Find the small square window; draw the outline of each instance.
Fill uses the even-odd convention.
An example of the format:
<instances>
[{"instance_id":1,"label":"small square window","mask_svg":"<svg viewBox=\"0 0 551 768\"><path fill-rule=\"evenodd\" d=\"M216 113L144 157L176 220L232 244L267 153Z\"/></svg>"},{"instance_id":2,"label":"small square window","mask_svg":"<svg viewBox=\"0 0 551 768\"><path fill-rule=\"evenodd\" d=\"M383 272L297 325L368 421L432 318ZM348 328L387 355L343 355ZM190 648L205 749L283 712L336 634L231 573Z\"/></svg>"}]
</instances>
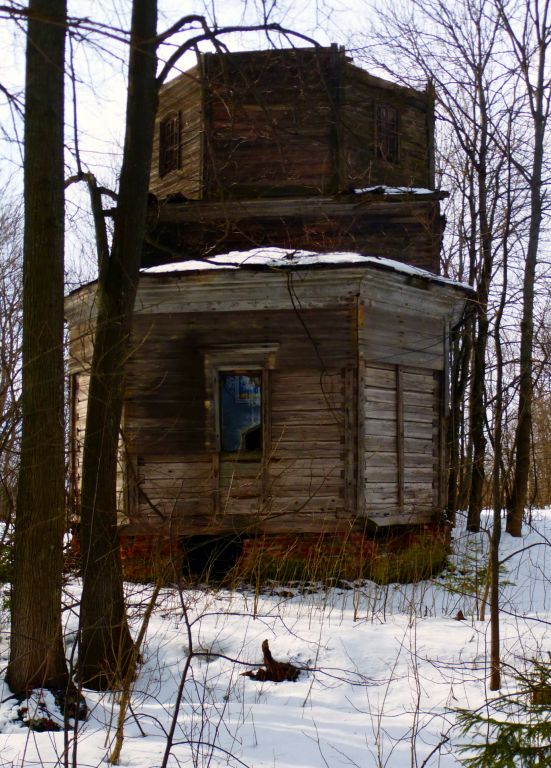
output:
<instances>
[{"instance_id":1,"label":"small square window","mask_svg":"<svg viewBox=\"0 0 551 768\"><path fill-rule=\"evenodd\" d=\"M166 117L160 122L159 133L159 174L161 177L172 171L180 169L181 165L181 112L173 112Z\"/></svg>"},{"instance_id":2,"label":"small square window","mask_svg":"<svg viewBox=\"0 0 551 768\"><path fill-rule=\"evenodd\" d=\"M375 111L375 144L377 157L392 163L398 162L399 158L398 115L397 110L392 106L377 104Z\"/></svg>"}]
</instances>

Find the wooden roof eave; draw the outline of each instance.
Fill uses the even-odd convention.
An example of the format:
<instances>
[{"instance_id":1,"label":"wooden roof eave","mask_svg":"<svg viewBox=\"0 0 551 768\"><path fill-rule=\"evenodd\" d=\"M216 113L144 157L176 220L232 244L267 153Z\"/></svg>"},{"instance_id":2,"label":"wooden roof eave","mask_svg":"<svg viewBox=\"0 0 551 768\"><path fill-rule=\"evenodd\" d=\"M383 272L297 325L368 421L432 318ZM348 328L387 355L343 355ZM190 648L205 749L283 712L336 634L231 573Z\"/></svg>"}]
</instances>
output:
<instances>
[{"instance_id":1,"label":"wooden roof eave","mask_svg":"<svg viewBox=\"0 0 551 768\"><path fill-rule=\"evenodd\" d=\"M362 194L348 193L329 197L315 196L284 198L261 198L210 202L202 200L172 201L159 201L149 208L150 223L159 224L180 224L217 221L228 219L236 220L242 219L267 218L322 216L350 216L359 213L363 216L381 217L388 216L400 216L401 220L411 219L417 221L419 217L415 212L418 206L428 208L446 197L448 193L438 192L423 194L387 194L376 192L367 192Z\"/></svg>"},{"instance_id":2,"label":"wooden roof eave","mask_svg":"<svg viewBox=\"0 0 551 768\"><path fill-rule=\"evenodd\" d=\"M420 312L437 317L448 317L453 326L460 321L470 292L469 287L427 274L395 268L386 261L379 263L369 261L365 265L349 264L319 264L306 266L273 268L259 265L236 269L231 267L218 269L142 273L134 311L145 314L196 311L228 311L237 307L247 311L292 308L294 297L304 309L343 305L356 296L373 308L380 306L385 312L397 307L402 311ZM70 326L94 322L96 317L95 294L96 282L91 282L72 292L65 300L65 315ZM292 283L293 298L290 293L290 279Z\"/></svg>"}]
</instances>

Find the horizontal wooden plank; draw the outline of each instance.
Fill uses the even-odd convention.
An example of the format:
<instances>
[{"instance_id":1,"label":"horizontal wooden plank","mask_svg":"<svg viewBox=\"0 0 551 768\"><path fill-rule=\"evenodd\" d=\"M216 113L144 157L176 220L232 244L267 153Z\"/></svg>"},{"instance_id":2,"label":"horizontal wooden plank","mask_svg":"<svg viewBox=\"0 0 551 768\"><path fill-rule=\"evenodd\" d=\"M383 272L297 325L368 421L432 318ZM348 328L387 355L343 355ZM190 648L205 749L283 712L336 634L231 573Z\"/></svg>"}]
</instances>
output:
<instances>
[{"instance_id":1,"label":"horizontal wooden plank","mask_svg":"<svg viewBox=\"0 0 551 768\"><path fill-rule=\"evenodd\" d=\"M392 511L387 514L382 513L372 510L367 510L367 516L372 522L381 527L385 527L399 525L428 523L433 521L436 517L437 511L433 509L422 510L416 509L408 512L404 511L403 513Z\"/></svg>"},{"instance_id":2,"label":"horizontal wooden plank","mask_svg":"<svg viewBox=\"0 0 551 768\"><path fill-rule=\"evenodd\" d=\"M365 475L365 481L366 487L383 483L397 483L397 467L388 466L386 467L372 467L366 468ZM429 484L432 488L432 483L437 480L437 474L434 466L422 466L418 467L404 467L404 480L406 484L411 483L420 483Z\"/></svg>"},{"instance_id":3,"label":"horizontal wooden plank","mask_svg":"<svg viewBox=\"0 0 551 768\"><path fill-rule=\"evenodd\" d=\"M262 512L262 503L258 496L254 497L238 497L232 495L228 496L223 496L220 501L220 511L221 515L248 515L255 516Z\"/></svg>"},{"instance_id":4,"label":"horizontal wooden plank","mask_svg":"<svg viewBox=\"0 0 551 768\"><path fill-rule=\"evenodd\" d=\"M333 441L326 442L315 440L301 442L273 442L270 454L271 458L278 460L301 460L311 458L337 459L344 461L344 445Z\"/></svg>"},{"instance_id":5,"label":"horizontal wooden plank","mask_svg":"<svg viewBox=\"0 0 551 768\"><path fill-rule=\"evenodd\" d=\"M189 515L196 515L207 516L212 514L213 506L212 499L207 497L195 497L191 499L184 499L168 500L163 498L150 500L163 516L170 520L175 520L179 518L184 518ZM149 519L158 524L159 520L159 515L155 513L147 503L141 499L139 503L137 518L145 519Z\"/></svg>"},{"instance_id":6,"label":"horizontal wooden plank","mask_svg":"<svg viewBox=\"0 0 551 768\"><path fill-rule=\"evenodd\" d=\"M342 512L344 508L343 499L336 496L322 496L322 494L297 496L282 497L272 498L269 504L269 509L272 514L277 513L303 511L301 512L312 511L317 513L338 512Z\"/></svg>"},{"instance_id":7,"label":"horizontal wooden plank","mask_svg":"<svg viewBox=\"0 0 551 768\"><path fill-rule=\"evenodd\" d=\"M294 424L287 424L283 426L272 425L272 446L293 442L308 442L317 441L330 442L334 441L338 443L343 439L343 428L341 424L330 423L322 425L314 424L310 425Z\"/></svg>"},{"instance_id":8,"label":"horizontal wooden plank","mask_svg":"<svg viewBox=\"0 0 551 768\"><path fill-rule=\"evenodd\" d=\"M404 434L405 438L415 438L427 440L432 440L433 438L435 425L432 420L430 422L412 421L404 421ZM435 448L436 450L436 443Z\"/></svg>"},{"instance_id":9,"label":"horizontal wooden plank","mask_svg":"<svg viewBox=\"0 0 551 768\"><path fill-rule=\"evenodd\" d=\"M284 474L278 477L270 477L268 481L268 490L269 494L275 497L282 495L288 496L291 492L303 495L312 496L324 495L323 496L331 495L340 496L344 486L343 480L339 477L314 477Z\"/></svg>"},{"instance_id":10,"label":"horizontal wooden plank","mask_svg":"<svg viewBox=\"0 0 551 768\"><path fill-rule=\"evenodd\" d=\"M211 477L213 473L212 459L210 456L202 457L202 460L183 459L178 462L177 457L167 456L165 461L163 456L156 456L140 459L139 474L151 480L155 480L172 479L177 478L182 480L195 479L201 479Z\"/></svg>"},{"instance_id":11,"label":"horizontal wooden plank","mask_svg":"<svg viewBox=\"0 0 551 768\"><path fill-rule=\"evenodd\" d=\"M432 372L414 372L404 369L403 374L403 384L404 392L408 392L419 393L423 392L430 393L434 393L436 390L437 383Z\"/></svg>"},{"instance_id":12,"label":"horizontal wooden plank","mask_svg":"<svg viewBox=\"0 0 551 768\"><path fill-rule=\"evenodd\" d=\"M388 452L393 452L396 447L396 442L395 438L387 437L366 436L364 443L364 448L367 453ZM432 455L434 449L434 445L432 439L428 440L424 439L410 438L404 439L404 451L406 456L408 453Z\"/></svg>"},{"instance_id":13,"label":"horizontal wooden plank","mask_svg":"<svg viewBox=\"0 0 551 768\"><path fill-rule=\"evenodd\" d=\"M344 415L342 408L338 408L319 410L308 410L301 407L303 401L300 399L296 406L297 410L277 411L272 410L272 428L274 432L285 429L289 427L302 426L308 427L313 426L330 426L335 425L342 429L344 421Z\"/></svg>"},{"instance_id":14,"label":"horizontal wooden plank","mask_svg":"<svg viewBox=\"0 0 551 768\"><path fill-rule=\"evenodd\" d=\"M213 485L211 477L201 478L196 478L177 479L173 478L159 479L152 479L148 478L138 479L138 486L140 490L151 498L156 497L176 498L183 496L203 495L211 492Z\"/></svg>"},{"instance_id":15,"label":"horizontal wooden plank","mask_svg":"<svg viewBox=\"0 0 551 768\"><path fill-rule=\"evenodd\" d=\"M321 458L307 458L291 460L273 459L269 460L268 465L268 472L271 477L276 477L288 473L305 475L313 477L318 477L339 476L343 470L342 462L330 457L323 457Z\"/></svg>"},{"instance_id":16,"label":"horizontal wooden plank","mask_svg":"<svg viewBox=\"0 0 551 768\"><path fill-rule=\"evenodd\" d=\"M387 365L383 366L376 366L365 363L362 367L362 374L365 387L371 389L387 389L396 390L396 374L394 366Z\"/></svg>"}]
</instances>

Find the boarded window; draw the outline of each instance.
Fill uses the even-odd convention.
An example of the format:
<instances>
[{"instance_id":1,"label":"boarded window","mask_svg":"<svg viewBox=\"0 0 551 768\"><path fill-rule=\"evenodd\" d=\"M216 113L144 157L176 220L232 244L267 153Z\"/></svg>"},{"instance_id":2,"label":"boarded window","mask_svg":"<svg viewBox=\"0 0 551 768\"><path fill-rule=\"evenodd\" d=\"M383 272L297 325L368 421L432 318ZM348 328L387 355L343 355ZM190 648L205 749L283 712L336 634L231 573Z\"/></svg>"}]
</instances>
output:
<instances>
[{"instance_id":1,"label":"boarded window","mask_svg":"<svg viewBox=\"0 0 551 768\"><path fill-rule=\"evenodd\" d=\"M395 108L387 105L377 104L375 110L375 140L377 157L393 163L398 162L399 156L398 123L398 113Z\"/></svg>"},{"instance_id":2,"label":"boarded window","mask_svg":"<svg viewBox=\"0 0 551 768\"><path fill-rule=\"evenodd\" d=\"M262 379L261 372L241 372L225 371L219 373L220 393L220 439L222 452L228 452L251 453L260 452L262 448Z\"/></svg>"},{"instance_id":3,"label":"boarded window","mask_svg":"<svg viewBox=\"0 0 551 768\"><path fill-rule=\"evenodd\" d=\"M160 124L159 141L159 174L161 177L172 171L177 170L181 167L181 112L174 112L163 119Z\"/></svg>"}]
</instances>

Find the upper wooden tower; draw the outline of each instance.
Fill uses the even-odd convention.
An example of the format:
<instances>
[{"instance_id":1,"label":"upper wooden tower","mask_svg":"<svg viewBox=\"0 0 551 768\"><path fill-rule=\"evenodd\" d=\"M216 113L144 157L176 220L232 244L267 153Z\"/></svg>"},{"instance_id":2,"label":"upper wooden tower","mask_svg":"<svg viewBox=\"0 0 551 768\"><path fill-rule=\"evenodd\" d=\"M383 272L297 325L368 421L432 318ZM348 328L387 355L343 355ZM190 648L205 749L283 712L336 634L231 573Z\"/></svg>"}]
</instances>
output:
<instances>
[{"instance_id":1,"label":"upper wooden tower","mask_svg":"<svg viewBox=\"0 0 551 768\"><path fill-rule=\"evenodd\" d=\"M420 195L416 196L414 211L401 210L402 230L394 232L397 202L412 201L411 188L434 188L434 126L432 90L416 91L380 79L355 66L340 47L332 47L201 55L198 65L165 85L161 90L151 170L151 190L160 204L152 214L151 229L156 246L145 247L144 263L148 265L172 258L169 254L185 248L194 256L265 244L318 250L341 249L372 253L383 232L391 237L379 254L417 263L435 271L441 232L436 195L424 195L424 207L419 216ZM373 199L373 186L404 187L403 196L393 194L391 210L369 210L368 201L383 203L384 189ZM417 249L421 229L435 241ZM358 212L358 192L372 196L362 202L361 221ZM411 255L415 249L427 252L415 260ZM414 219L421 228L415 232Z\"/></svg>"}]
</instances>

